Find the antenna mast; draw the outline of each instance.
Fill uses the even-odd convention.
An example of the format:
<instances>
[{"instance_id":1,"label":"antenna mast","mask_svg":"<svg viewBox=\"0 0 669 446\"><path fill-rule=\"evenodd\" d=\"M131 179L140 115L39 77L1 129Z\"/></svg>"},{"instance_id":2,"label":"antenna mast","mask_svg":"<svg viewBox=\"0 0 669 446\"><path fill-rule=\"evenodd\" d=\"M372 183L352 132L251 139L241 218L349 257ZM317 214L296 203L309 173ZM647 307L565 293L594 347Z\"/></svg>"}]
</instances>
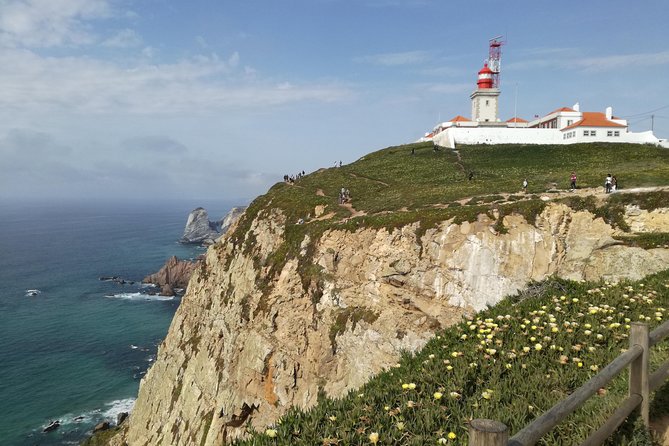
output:
<instances>
[{"instance_id":1,"label":"antenna mast","mask_svg":"<svg viewBox=\"0 0 669 446\"><path fill-rule=\"evenodd\" d=\"M504 36L500 35L489 40L489 54L487 63L489 68L493 73L492 77L493 81L492 88L499 88L500 82L499 78L501 69L501 47L505 42L500 39Z\"/></svg>"}]
</instances>

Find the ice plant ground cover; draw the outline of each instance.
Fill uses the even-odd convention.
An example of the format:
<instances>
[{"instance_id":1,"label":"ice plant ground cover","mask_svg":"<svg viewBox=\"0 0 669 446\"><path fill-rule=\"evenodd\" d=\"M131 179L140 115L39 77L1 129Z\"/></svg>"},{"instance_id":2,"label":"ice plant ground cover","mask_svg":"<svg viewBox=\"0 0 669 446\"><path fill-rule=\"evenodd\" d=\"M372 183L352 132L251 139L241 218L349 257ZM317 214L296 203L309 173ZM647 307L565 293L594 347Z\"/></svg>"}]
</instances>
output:
<instances>
[{"instance_id":1,"label":"ice plant ground cover","mask_svg":"<svg viewBox=\"0 0 669 446\"><path fill-rule=\"evenodd\" d=\"M333 400L322 396L316 406L307 411L292 409L272 427L273 435L252 431L249 438L236 444L243 445L366 445L370 444L391 445L468 444L468 422L475 418L488 418L504 422L513 434L582 385L629 346L630 323L637 321L646 322L651 330L669 318L669 269L638 282L590 283L552 279L531 285L532 293L525 292L505 299L497 305L440 332L416 355L405 354L397 364L341 399ZM540 445L578 444L600 426L627 395L627 374L623 373L554 430L542 438ZM631 417L610 440L612 444L651 444L649 436L641 429L638 418ZM669 386L663 386L654 394L650 416L669 413ZM668 342L664 341L652 348L651 371L669 358Z\"/></svg>"}]
</instances>

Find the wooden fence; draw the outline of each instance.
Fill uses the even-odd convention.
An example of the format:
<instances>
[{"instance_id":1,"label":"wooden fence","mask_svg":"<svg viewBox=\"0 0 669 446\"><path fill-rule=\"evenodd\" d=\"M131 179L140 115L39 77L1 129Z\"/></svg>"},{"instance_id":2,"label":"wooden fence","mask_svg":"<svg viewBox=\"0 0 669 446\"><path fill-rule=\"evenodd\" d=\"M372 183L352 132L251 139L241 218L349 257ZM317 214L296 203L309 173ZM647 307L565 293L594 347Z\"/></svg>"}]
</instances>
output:
<instances>
[{"instance_id":1,"label":"wooden fence","mask_svg":"<svg viewBox=\"0 0 669 446\"><path fill-rule=\"evenodd\" d=\"M649 375L648 365L649 361L649 349L669 335L669 320L649 333L648 324L635 322L631 324L630 343L629 349L620 355L598 373L569 396L555 405L509 439L508 428L502 423L491 420L475 419L470 423L469 442L470 446L533 446L540 438L551 430L582 405L601 388L605 386L629 365L629 395L601 428L588 437L582 445L592 446L602 444L636 408L640 406L640 414L645 426L649 428L649 394L661 386L669 376L669 361L664 362L654 373Z\"/></svg>"}]
</instances>

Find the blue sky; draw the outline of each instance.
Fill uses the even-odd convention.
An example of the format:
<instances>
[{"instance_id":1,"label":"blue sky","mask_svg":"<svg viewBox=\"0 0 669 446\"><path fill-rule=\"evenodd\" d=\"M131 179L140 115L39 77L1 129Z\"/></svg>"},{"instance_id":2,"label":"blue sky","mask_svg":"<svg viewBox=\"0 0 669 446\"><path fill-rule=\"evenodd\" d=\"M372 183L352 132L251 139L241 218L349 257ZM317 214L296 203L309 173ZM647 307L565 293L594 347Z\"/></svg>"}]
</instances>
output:
<instances>
[{"instance_id":1,"label":"blue sky","mask_svg":"<svg viewBox=\"0 0 669 446\"><path fill-rule=\"evenodd\" d=\"M669 35L666 31L669 3L663 0L638 2L620 1L508 2L455 2L424 0L327 0L241 1L187 0L0 0L0 198L162 198L247 200L263 192L284 175L331 166L336 161L350 162L373 150L416 140L441 120L470 113L470 97L491 36L506 35L502 58L500 113L503 120L512 117L517 90L517 115L526 119L578 102L584 111L602 111L612 105L616 116L629 117L632 131L649 130L653 113L656 135L669 138Z\"/></svg>"}]
</instances>

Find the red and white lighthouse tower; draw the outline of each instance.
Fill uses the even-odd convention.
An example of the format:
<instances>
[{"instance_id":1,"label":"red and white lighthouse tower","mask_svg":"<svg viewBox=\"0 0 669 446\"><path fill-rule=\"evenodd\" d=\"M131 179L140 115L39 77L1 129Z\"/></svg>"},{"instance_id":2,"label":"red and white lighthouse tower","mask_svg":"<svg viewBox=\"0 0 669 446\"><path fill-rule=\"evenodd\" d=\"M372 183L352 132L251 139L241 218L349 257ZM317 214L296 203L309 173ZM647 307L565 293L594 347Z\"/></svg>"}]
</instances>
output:
<instances>
[{"instance_id":1,"label":"red and white lighthouse tower","mask_svg":"<svg viewBox=\"0 0 669 446\"><path fill-rule=\"evenodd\" d=\"M503 42L498 40L501 36L489 40L489 55L483 67L478 73L477 84L477 88L470 96L472 103L472 120L476 122L485 123L496 123L500 122L498 115L498 98L500 94L499 83L499 78L501 63L501 46Z\"/></svg>"}]
</instances>

